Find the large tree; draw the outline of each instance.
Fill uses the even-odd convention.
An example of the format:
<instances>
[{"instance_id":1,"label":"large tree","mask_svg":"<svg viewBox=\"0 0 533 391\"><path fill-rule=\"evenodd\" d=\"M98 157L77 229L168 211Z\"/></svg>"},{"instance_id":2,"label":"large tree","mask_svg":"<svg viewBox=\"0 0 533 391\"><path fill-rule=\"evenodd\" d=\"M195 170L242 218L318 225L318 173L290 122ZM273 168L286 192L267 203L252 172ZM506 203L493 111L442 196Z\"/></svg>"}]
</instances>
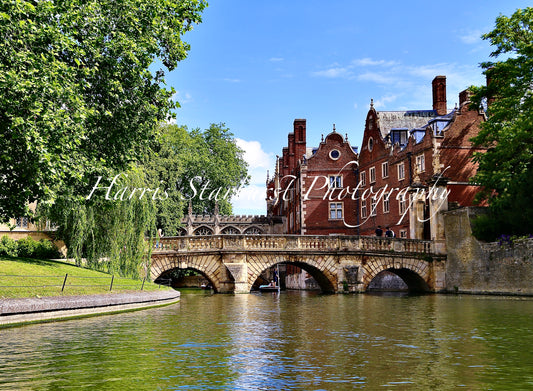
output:
<instances>
[{"instance_id":1,"label":"large tree","mask_svg":"<svg viewBox=\"0 0 533 391\"><path fill-rule=\"evenodd\" d=\"M488 119L482 125L478 136L473 139L474 144L488 148L487 152L475 155L475 161L480 164L474 180L485 187L480 198L488 200L490 207L490 214L477 223L478 234L485 239L490 239L501 233L521 235L533 232L533 8L517 9L511 17L501 15L497 18L494 30L481 36L495 48L491 54L498 61L489 61L481 64L488 81L487 86L474 88L473 104L486 107Z\"/></svg>"},{"instance_id":2,"label":"large tree","mask_svg":"<svg viewBox=\"0 0 533 391\"><path fill-rule=\"evenodd\" d=\"M189 47L181 38L182 34L191 29L193 24L200 22L200 14L206 4L204 0L64 0L54 1L4 0L0 7L0 146L0 220L26 214L28 201L54 201L60 194L69 193L75 196L88 193L95 174L110 176L113 171L130 169L132 161L139 160L154 137L157 123L166 119L174 105L171 99L173 91L163 88L165 70L173 70L186 56Z\"/></svg>"},{"instance_id":3,"label":"large tree","mask_svg":"<svg viewBox=\"0 0 533 391\"><path fill-rule=\"evenodd\" d=\"M167 190L169 197L157 202L157 227L162 228L165 235L175 235L180 227L181 216L186 213L190 202L194 213L213 213L217 202L220 214L232 214L231 200L238 190L240 186L248 184L247 164L243 157L243 151L237 146L232 133L223 123L211 124L209 128L202 131L198 129L188 130L186 126L168 125L161 126L159 142L154 149L154 154L148 163L153 177L160 187Z\"/></svg>"}]
</instances>

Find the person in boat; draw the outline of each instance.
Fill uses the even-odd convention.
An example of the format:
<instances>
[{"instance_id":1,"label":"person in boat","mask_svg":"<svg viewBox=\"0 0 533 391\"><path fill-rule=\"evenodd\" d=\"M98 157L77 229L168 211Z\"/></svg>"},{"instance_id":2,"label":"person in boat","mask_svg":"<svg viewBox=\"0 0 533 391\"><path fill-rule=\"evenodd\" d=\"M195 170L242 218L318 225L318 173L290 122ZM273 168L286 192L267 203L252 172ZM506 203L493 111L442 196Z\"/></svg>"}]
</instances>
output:
<instances>
[{"instance_id":1,"label":"person in boat","mask_svg":"<svg viewBox=\"0 0 533 391\"><path fill-rule=\"evenodd\" d=\"M275 287L276 286L274 281L272 279L269 284L270 287Z\"/></svg>"}]
</instances>

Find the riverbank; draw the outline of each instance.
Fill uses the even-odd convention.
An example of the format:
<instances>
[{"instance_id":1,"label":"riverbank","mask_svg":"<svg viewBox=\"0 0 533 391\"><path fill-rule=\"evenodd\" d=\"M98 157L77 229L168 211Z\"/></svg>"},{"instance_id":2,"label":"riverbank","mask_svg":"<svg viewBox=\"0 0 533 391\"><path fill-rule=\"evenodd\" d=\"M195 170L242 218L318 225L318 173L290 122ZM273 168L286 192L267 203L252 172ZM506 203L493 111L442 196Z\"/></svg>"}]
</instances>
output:
<instances>
[{"instance_id":1,"label":"riverbank","mask_svg":"<svg viewBox=\"0 0 533 391\"><path fill-rule=\"evenodd\" d=\"M42 297L28 298L4 299L0 301L0 327L32 323L46 322L98 315L123 312L167 305L178 302L180 298L180 292L172 290L161 290L163 291L121 293L77 296Z\"/></svg>"}]
</instances>

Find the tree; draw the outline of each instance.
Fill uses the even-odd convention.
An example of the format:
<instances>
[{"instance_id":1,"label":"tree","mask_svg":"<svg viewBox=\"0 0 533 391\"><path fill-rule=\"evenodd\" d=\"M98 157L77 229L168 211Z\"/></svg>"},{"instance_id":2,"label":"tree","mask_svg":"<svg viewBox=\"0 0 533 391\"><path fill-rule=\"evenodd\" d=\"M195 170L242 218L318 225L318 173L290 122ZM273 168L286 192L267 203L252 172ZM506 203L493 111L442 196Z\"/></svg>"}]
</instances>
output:
<instances>
[{"instance_id":1,"label":"tree","mask_svg":"<svg viewBox=\"0 0 533 391\"><path fill-rule=\"evenodd\" d=\"M205 0L76 0L54 1L4 0L0 6L0 168L0 220L27 214L27 203L35 200L52 202L67 189L74 196L87 193L94 175L108 175L117 170L128 170L131 162L140 160L155 135L156 124L167 118L174 104L170 98L174 91L163 88L165 69L172 70L185 58L189 47L180 37L201 21L200 14L206 5ZM155 67L156 61L162 68L151 72L149 67Z\"/></svg>"},{"instance_id":2,"label":"tree","mask_svg":"<svg viewBox=\"0 0 533 391\"><path fill-rule=\"evenodd\" d=\"M486 107L488 119L481 127L479 134L472 140L475 145L487 148L485 153L476 154L474 160L480 165L473 180L485 187L478 198L488 200L490 208L490 214L475 226L479 236L490 239L501 233L521 235L533 232L533 7L524 9L518 9L510 18L500 15L496 20L495 30L481 36L495 47L491 57L504 59L481 63L488 80L486 87L474 87L473 105Z\"/></svg>"},{"instance_id":3,"label":"tree","mask_svg":"<svg viewBox=\"0 0 533 391\"><path fill-rule=\"evenodd\" d=\"M243 151L237 146L232 133L223 123L210 125L204 132L199 129L188 131L187 127L167 124L161 127L159 141L149 164L153 185L157 183L166 189L169 197L157 203L157 226L162 229L165 235L177 235L181 217L186 214L190 200L194 213L213 213L217 202L220 214L232 214L231 200L240 186L248 183L247 164L243 158Z\"/></svg>"}]
</instances>

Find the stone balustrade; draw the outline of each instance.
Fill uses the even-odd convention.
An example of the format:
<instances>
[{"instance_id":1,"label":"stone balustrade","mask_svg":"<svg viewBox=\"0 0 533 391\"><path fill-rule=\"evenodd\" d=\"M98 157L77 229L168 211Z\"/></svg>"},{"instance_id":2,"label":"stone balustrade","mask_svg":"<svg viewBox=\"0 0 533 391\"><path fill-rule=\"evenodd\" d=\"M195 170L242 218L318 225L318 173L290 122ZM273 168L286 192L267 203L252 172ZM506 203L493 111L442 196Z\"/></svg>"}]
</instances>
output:
<instances>
[{"instance_id":1,"label":"stone balustrade","mask_svg":"<svg viewBox=\"0 0 533 391\"><path fill-rule=\"evenodd\" d=\"M153 253L169 251L184 252L221 250L234 251L245 250L272 251L287 250L302 251L335 251L382 252L401 252L406 253L429 254L435 253L433 242L423 240L361 236L338 236L296 235L212 235L208 236L190 236L164 237L159 242L154 244Z\"/></svg>"}]
</instances>

